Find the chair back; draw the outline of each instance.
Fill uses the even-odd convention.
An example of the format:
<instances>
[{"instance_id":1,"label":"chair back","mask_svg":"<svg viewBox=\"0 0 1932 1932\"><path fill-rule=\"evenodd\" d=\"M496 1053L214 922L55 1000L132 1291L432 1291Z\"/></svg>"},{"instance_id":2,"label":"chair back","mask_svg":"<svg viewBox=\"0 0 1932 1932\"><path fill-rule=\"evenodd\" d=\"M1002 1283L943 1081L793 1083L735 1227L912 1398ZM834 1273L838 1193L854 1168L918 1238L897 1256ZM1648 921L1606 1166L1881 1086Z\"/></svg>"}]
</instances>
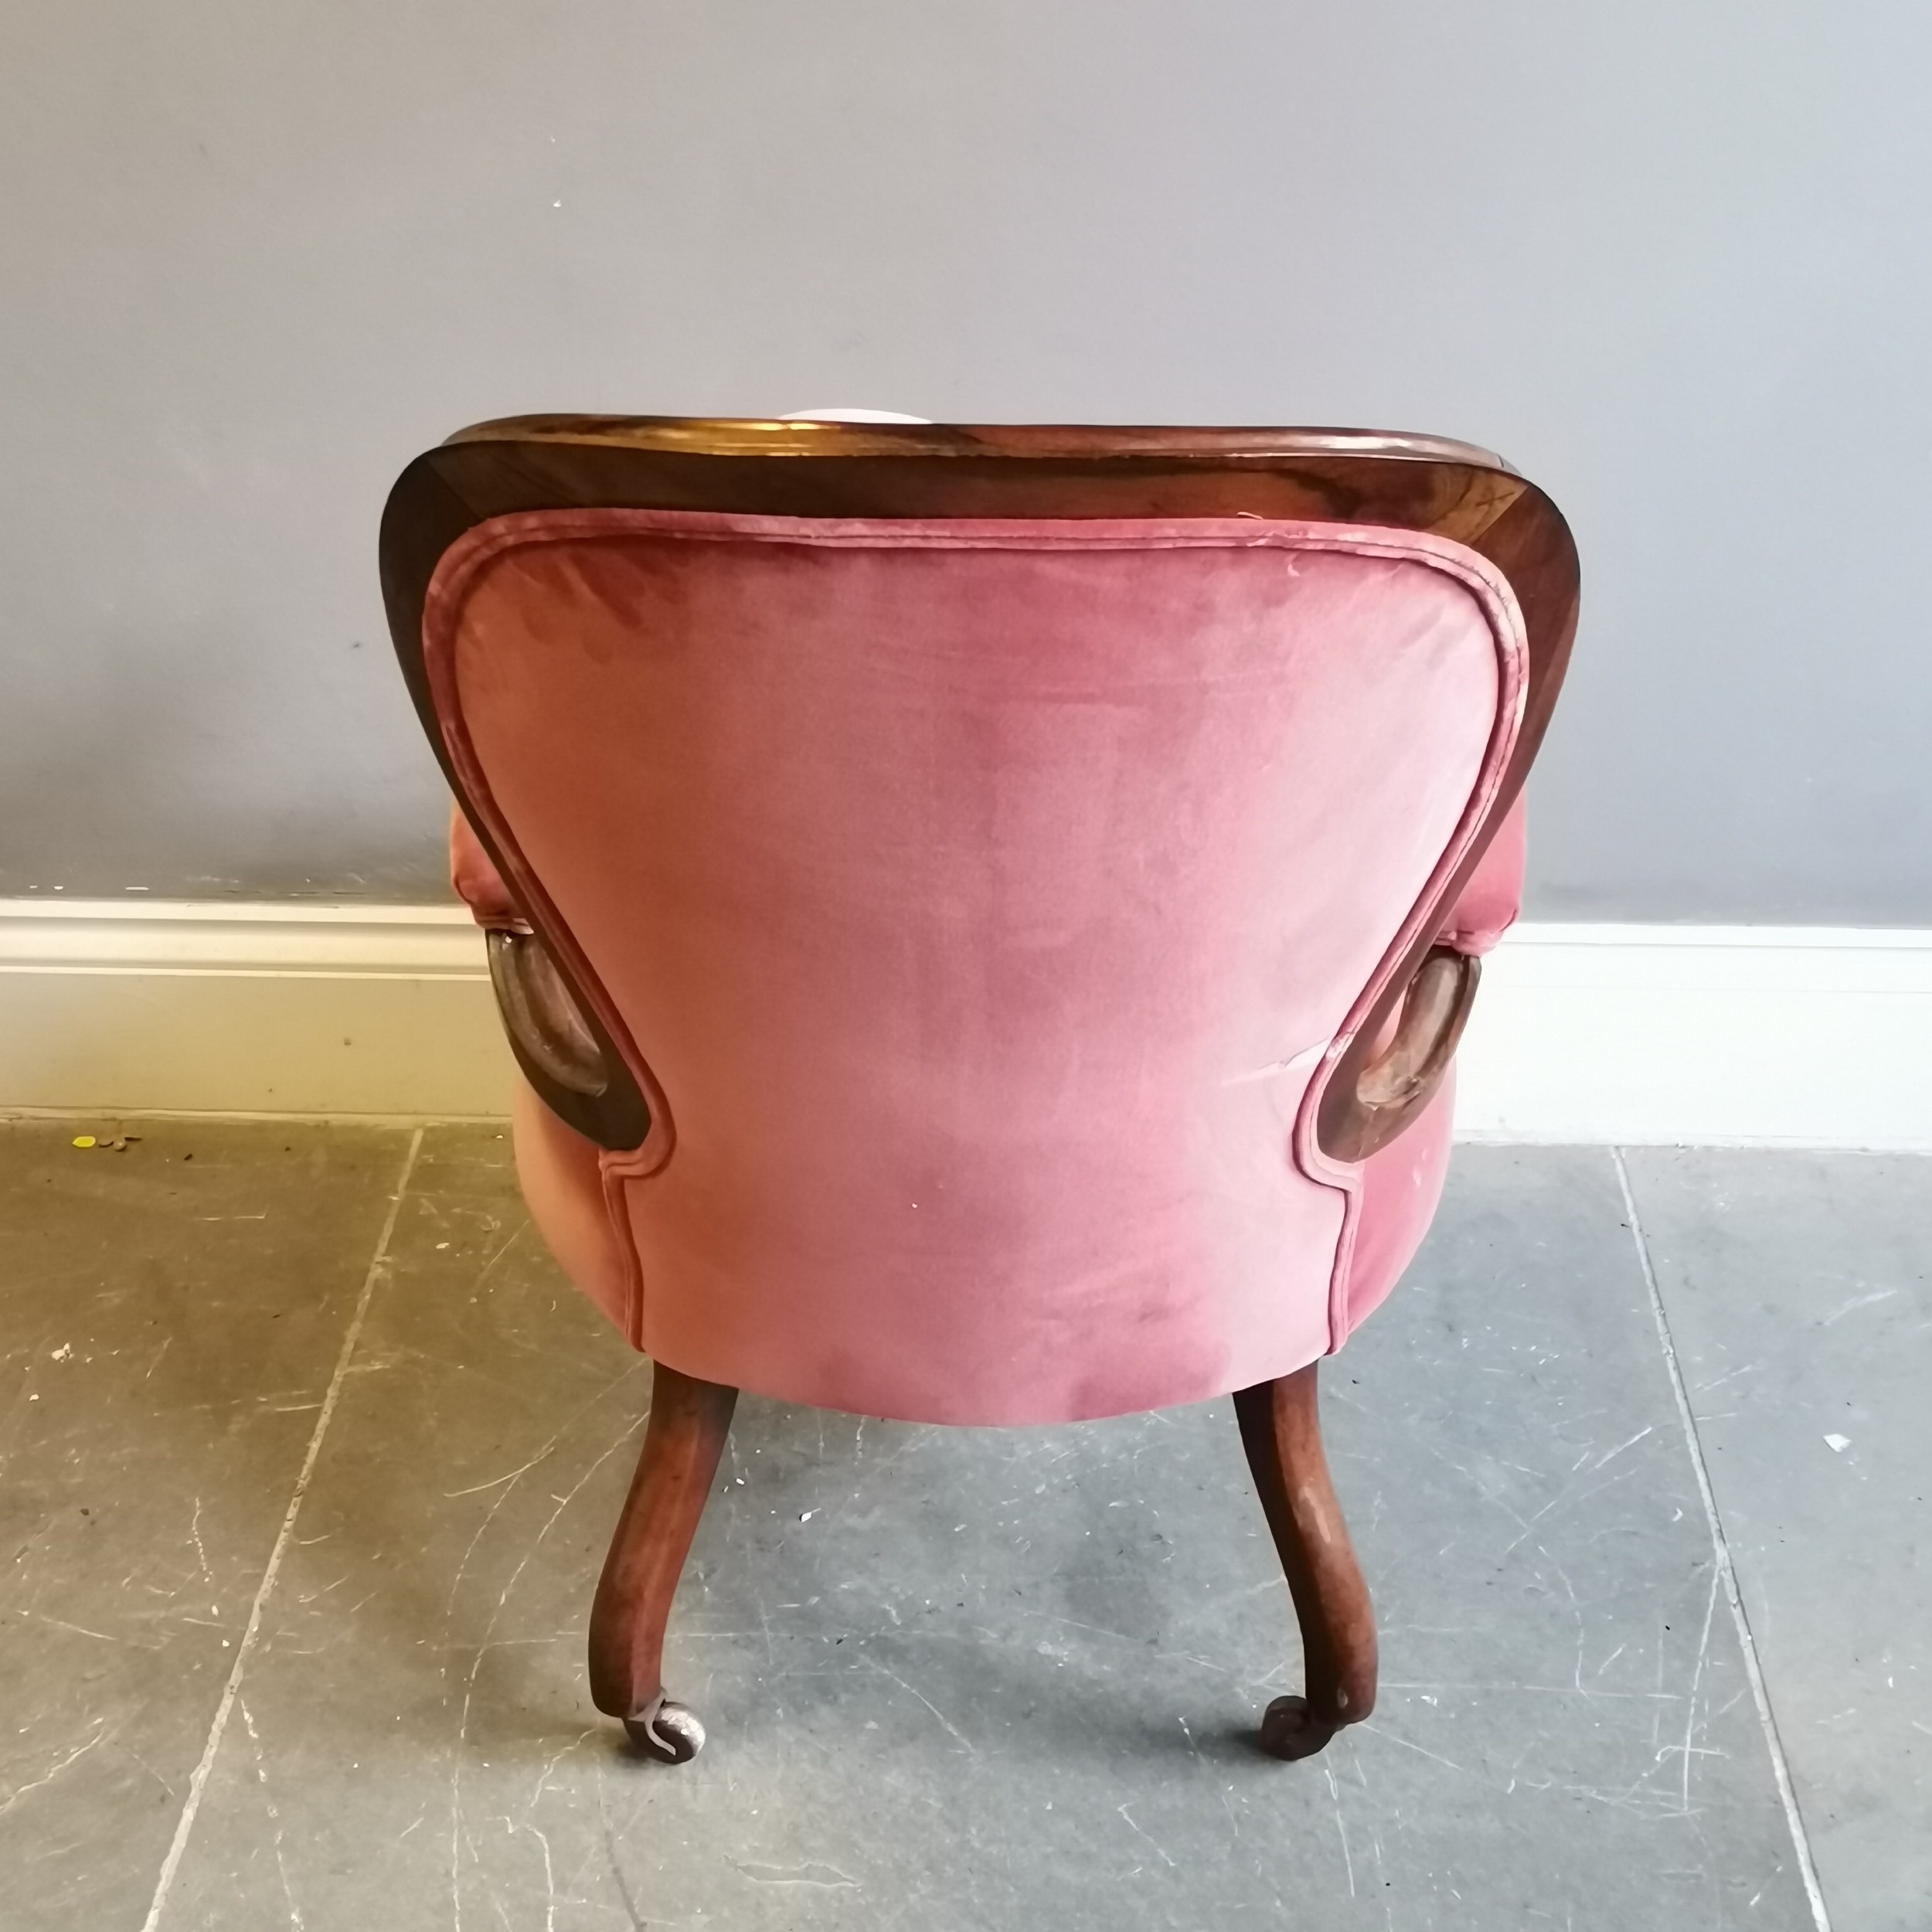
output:
<instances>
[{"instance_id":1,"label":"chair back","mask_svg":"<svg viewBox=\"0 0 1932 1932\"><path fill-rule=\"evenodd\" d=\"M393 498L384 555L399 650L463 807L614 1070L566 1100L604 1149L605 1189L635 1254L632 1338L691 1374L818 1403L930 1420L1026 1420L1115 1413L1213 1394L1282 1374L1337 1344L1355 1318L1348 1277L1373 1048L1518 788L1549 708L1574 616L1574 553L1548 501L1491 457L1457 446L1325 432L973 431L933 426L560 420L487 427L413 468Z\"/></svg>"}]
</instances>

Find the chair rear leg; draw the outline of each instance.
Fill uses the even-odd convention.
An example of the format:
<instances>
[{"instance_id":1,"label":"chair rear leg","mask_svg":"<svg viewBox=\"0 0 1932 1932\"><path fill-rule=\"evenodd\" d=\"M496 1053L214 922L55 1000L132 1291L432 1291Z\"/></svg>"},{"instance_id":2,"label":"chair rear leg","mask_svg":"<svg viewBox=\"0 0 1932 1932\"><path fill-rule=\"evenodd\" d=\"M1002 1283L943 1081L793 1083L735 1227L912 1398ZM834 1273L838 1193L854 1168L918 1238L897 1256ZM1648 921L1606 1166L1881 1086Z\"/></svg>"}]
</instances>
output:
<instances>
[{"instance_id":1,"label":"chair rear leg","mask_svg":"<svg viewBox=\"0 0 1932 1932\"><path fill-rule=\"evenodd\" d=\"M634 1745L648 1755L665 1762L687 1762L702 1747L704 1727L686 1707L665 1699L661 1679L664 1634L677 1584L719 1466L737 1396L736 1389L689 1378L660 1362L655 1367L651 1405L640 1459L597 1587L590 1621L589 1664L592 1699L598 1709L622 1720Z\"/></svg>"},{"instance_id":2,"label":"chair rear leg","mask_svg":"<svg viewBox=\"0 0 1932 1932\"><path fill-rule=\"evenodd\" d=\"M1332 1488L1319 1430L1315 1363L1294 1373L1236 1392L1233 1401L1248 1462L1290 1587L1303 1641L1305 1696L1277 1697L1267 1709L1260 1732L1263 1748L1278 1757L1296 1760L1320 1752L1338 1728L1369 1716L1376 1696L1377 1650L1373 1610Z\"/></svg>"}]
</instances>

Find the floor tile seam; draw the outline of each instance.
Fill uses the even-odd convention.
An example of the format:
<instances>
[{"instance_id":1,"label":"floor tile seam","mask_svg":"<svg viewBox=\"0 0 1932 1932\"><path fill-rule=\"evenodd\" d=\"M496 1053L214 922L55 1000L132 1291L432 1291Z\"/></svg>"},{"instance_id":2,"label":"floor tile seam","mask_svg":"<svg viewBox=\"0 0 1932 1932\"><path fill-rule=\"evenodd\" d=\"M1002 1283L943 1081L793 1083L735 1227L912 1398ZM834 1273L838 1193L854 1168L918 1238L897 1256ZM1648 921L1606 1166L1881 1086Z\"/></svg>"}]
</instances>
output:
<instances>
[{"instance_id":1,"label":"floor tile seam","mask_svg":"<svg viewBox=\"0 0 1932 1932\"><path fill-rule=\"evenodd\" d=\"M389 1249L421 1148L424 1129L418 1125L411 1134L402 1167L278 1532L251 1604L250 1613L198 1763L191 1776L186 1800L160 1872L141 1932L155 1932L195 1827L209 1775L239 1693L247 1666L260 1638L267 1602L272 1594L366 1319L375 1288L387 1261Z\"/></svg>"},{"instance_id":2,"label":"floor tile seam","mask_svg":"<svg viewBox=\"0 0 1932 1932\"><path fill-rule=\"evenodd\" d=\"M1832 1932L1818 1872L1722 1520L1653 1260L1630 1182L1623 1146L1609 1148L1686 1447L1703 1506L1719 1582L1728 1604L1816 1932Z\"/></svg>"}]
</instances>

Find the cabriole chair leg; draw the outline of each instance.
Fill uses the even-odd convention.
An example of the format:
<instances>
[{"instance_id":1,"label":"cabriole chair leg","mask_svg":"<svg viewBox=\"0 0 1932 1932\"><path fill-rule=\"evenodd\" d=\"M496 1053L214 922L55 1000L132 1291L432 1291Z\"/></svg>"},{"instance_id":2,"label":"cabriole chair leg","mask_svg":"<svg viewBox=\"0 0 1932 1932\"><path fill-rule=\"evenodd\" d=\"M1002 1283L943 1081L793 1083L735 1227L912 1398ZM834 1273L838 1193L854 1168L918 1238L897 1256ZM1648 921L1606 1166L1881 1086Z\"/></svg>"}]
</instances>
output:
<instances>
[{"instance_id":1,"label":"cabriole chair leg","mask_svg":"<svg viewBox=\"0 0 1932 1932\"><path fill-rule=\"evenodd\" d=\"M664 1633L677 1584L719 1465L737 1396L736 1389L697 1380L659 1363L654 1369L652 1401L640 1459L597 1587L590 1624L589 1665L592 1699L598 1709L622 1720L635 1747L649 1757L671 1764L688 1761L702 1747L703 1726L685 1706L665 1699L661 1677Z\"/></svg>"},{"instance_id":2,"label":"cabriole chair leg","mask_svg":"<svg viewBox=\"0 0 1932 1932\"><path fill-rule=\"evenodd\" d=\"M1373 1610L1332 1488L1319 1430L1316 1364L1291 1375L1238 1391L1234 1398L1237 1418L1251 1472L1290 1587L1303 1641L1305 1696L1278 1697L1268 1706L1260 1730L1261 1747L1272 1755L1291 1760L1319 1753L1339 1728L1369 1716L1376 1696L1377 1650Z\"/></svg>"}]
</instances>

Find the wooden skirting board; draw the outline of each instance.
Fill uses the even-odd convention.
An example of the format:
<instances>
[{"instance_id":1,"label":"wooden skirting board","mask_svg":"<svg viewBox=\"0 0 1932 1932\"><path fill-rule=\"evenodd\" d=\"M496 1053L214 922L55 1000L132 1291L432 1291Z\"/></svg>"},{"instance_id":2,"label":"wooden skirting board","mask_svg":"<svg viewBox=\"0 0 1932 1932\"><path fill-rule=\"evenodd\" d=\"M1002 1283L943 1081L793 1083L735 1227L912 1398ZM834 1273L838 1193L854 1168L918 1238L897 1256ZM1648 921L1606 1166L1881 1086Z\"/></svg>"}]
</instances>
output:
<instances>
[{"instance_id":1,"label":"wooden skirting board","mask_svg":"<svg viewBox=\"0 0 1932 1932\"><path fill-rule=\"evenodd\" d=\"M152 1112L434 1119L498 1117L506 1110L512 1068L498 1028L479 939L461 907L72 900L0 900L0 1111L116 1115ZM1815 1145L1932 1149L1932 930L1532 923L1519 927L1489 961L1459 1062L1458 1128L1466 1138L1496 1141Z\"/></svg>"}]
</instances>

